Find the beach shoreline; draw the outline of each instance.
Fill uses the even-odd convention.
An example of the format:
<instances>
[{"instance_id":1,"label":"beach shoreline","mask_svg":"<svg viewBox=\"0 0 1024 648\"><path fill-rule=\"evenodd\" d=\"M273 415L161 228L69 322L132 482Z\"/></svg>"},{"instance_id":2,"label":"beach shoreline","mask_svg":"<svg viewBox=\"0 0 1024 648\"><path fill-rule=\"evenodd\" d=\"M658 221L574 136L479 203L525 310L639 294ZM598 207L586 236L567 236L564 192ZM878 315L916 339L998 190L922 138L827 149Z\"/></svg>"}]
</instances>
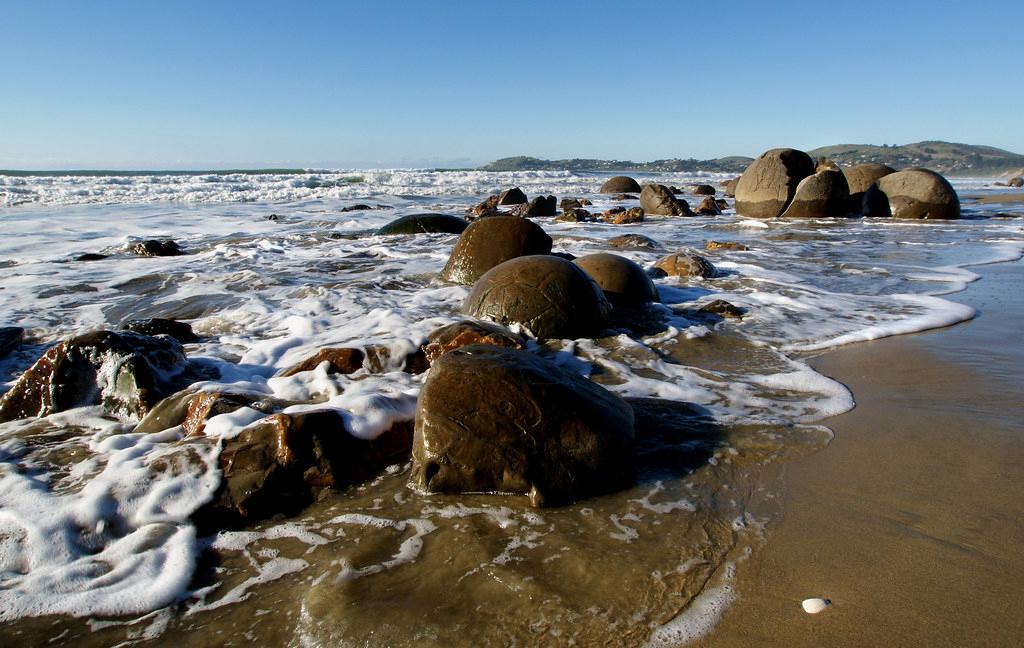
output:
<instances>
[{"instance_id":1,"label":"beach shoreline","mask_svg":"<svg viewBox=\"0 0 1024 648\"><path fill-rule=\"evenodd\" d=\"M1024 536L1024 507L1017 496L1024 482L1024 405L1019 398L1019 371L1024 365L1024 350L1013 346L1024 304L1018 285L1024 274L1024 262L1015 262L972 268L983 277L953 299L978 309L978 318L953 327L842 347L811 360L814 369L851 387L857 404L852 411L822 421L837 434L828 448L787 466L782 498L783 516L769 528L766 544L737 570L735 600L714 630L694 646L1016 645L1024 629L1024 614L1016 602L1024 566L1018 543ZM809 597L827 597L834 604L818 615L805 614L799 603Z\"/></svg>"}]
</instances>

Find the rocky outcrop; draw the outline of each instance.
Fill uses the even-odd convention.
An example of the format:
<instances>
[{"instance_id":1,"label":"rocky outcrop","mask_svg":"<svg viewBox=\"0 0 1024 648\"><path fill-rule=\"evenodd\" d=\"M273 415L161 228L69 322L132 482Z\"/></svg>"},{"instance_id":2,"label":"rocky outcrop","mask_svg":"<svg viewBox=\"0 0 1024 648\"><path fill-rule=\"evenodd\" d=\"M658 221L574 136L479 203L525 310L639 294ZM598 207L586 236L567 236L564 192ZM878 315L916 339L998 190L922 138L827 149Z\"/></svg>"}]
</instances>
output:
<instances>
[{"instance_id":1,"label":"rocky outcrop","mask_svg":"<svg viewBox=\"0 0 1024 648\"><path fill-rule=\"evenodd\" d=\"M440 328L433 331L429 334L427 343L423 349L427 361L432 363L443 354L465 346L476 344L482 344L515 349L526 349L526 339L522 336L513 332L505 327L488 322L464 320Z\"/></svg>"},{"instance_id":2,"label":"rocky outcrop","mask_svg":"<svg viewBox=\"0 0 1024 648\"><path fill-rule=\"evenodd\" d=\"M462 233L468 226L466 220L451 215L436 213L424 213L422 214L412 214L401 217L384 225L376 231L376 235L403 235L427 233Z\"/></svg>"},{"instance_id":3,"label":"rocky outcrop","mask_svg":"<svg viewBox=\"0 0 1024 648\"><path fill-rule=\"evenodd\" d=\"M653 282L640 265L622 256L606 253L598 253L577 258L575 263L585 271L601 289L608 300L615 306L637 306L644 303L658 301L658 295Z\"/></svg>"},{"instance_id":4,"label":"rocky outcrop","mask_svg":"<svg viewBox=\"0 0 1024 648\"><path fill-rule=\"evenodd\" d=\"M894 218L919 219L956 219L960 217L960 203L957 193L942 175L926 169L909 169L883 176L876 185L885 199Z\"/></svg>"},{"instance_id":5,"label":"rocky outcrop","mask_svg":"<svg viewBox=\"0 0 1024 648\"><path fill-rule=\"evenodd\" d=\"M474 345L444 355L436 361L420 393L416 415L411 483L418 490L434 493L490 492L525 494L534 506L560 504L630 486L634 479L634 426L632 409L619 397L591 381L571 373L528 352Z\"/></svg>"},{"instance_id":6,"label":"rocky outcrop","mask_svg":"<svg viewBox=\"0 0 1024 648\"><path fill-rule=\"evenodd\" d=\"M177 380L188 368L185 354L180 344L168 336L153 337L127 331L116 332L104 330L73 337L53 347L18 379L14 386L0 400L0 421L37 416L43 416L77 407L101 404L108 413L123 419L140 418L163 397L182 387Z\"/></svg>"},{"instance_id":7,"label":"rocky outcrop","mask_svg":"<svg viewBox=\"0 0 1024 648\"><path fill-rule=\"evenodd\" d=\"M182 344L198 342L199 340L188 323L170 319L156 318L130 320L121 324L121 329L152 336L161 334L170 336Z\"/></svg>"},{"instance_id":8,"label":"rocky outcrop","mask_svg":"<svg viewBox=\"0 0 1024 648\"><path fill-rule=\"evenodd\" d=\"M558 222L589 222L595 220L595 219L592 213L585 209L579 208L573 208L566 211L554 219Z\"/></svg>"},{"instance_id":9,"label":"rocky outcrop","mask_svg":"<svg viewBox=\"0 0 1024 648\"><path fill-rule=\"evenodd\" d=\"M703 257L688 251L681 251L661 258L655 264L654 269L669 276L710 278L717 276L717 271L713 264Z\"/></svg>"},{"instance_id":10,"label":"rocky outcrop","mask_svg":"<svg viewBox=\"0 0 1024 648\"><path fill-rule=\"evenodd\" d=\"M599 333L606 324L610 310L610 305L599 288L581 268L566 260L550 255L536 255L516 258L496 266L478 280L463 304L462 311L471 316L488 319L503 324L521 324L539 338L577 338Z\"/></svg>"},{"instance_id":11,"label":"rocky outcrop","mask_svg":"<svg viewBox=\"0 0 1024 648\"><path fill-rule=\"evenodd\" d=\"M738 181L735 192L736 210L739 215L756 218L773 218L782 214L792 199L801 180L814 173L815 163L806 152L793 149L783 148L766 151L751 163Z\"/></svg>"},{"instance_id":12,"label":"rocky outcrop","mask_svg":"<svg viewBox=\"0 0 1024 648\"><path fill-rule=\"evenodd\" d=\"M669 216L692 216L693 214L685 200L676 199L668 187L658 184L645 184L641 192L640 199L640 206L645 214Z\"/></svg>"},{"instance_id":13,"label":"rocky outcrop","mask_svg":"<svg viewBox=\"0 0 1024 648\"><path fill-rule=\"evenodd\" d=\"M475 221L466 228L455 245L441 274L443 279L459 284L472 284L487 271L505 261L521 256L547 254L551 252L552 240L541 227L529 220L514 216L493 216Z\"/></svg>"},{"instance_id":14,"label":"rocky outcrop","mask_svg":"<svg viewBox=\"0 0 1024 648\"><path fill-rule=\"evenodd\" d=\"M627 176L616 176L605 181L599 189L599 193L604 194L638 193L641 191L641 187L635 179Z\"/></svg>"},{"instance_id":15,"label":"rocky outcrop","mask_svg":"<svg viewBox=\"0 0 1024 648\"><path fill-rule=\"evenodd\" d=\"M806 218L843 217L849 214L849 190L845 177L841 171L825 166L823 169L801 180L789 205L781 216L785 218Z\"/></svg>"},{"instance_id":16,"label":"rocky outcrop","mask_svg":"<svg viewBox=\"0 0 1024 648\"><path fill-rule=\"evenodd\" d=\"M525 193L518 187L514 187L501 192L498 199L498 205L504 206L511 205L525 204L529 202Z\"/></svg>"}]
</instances>

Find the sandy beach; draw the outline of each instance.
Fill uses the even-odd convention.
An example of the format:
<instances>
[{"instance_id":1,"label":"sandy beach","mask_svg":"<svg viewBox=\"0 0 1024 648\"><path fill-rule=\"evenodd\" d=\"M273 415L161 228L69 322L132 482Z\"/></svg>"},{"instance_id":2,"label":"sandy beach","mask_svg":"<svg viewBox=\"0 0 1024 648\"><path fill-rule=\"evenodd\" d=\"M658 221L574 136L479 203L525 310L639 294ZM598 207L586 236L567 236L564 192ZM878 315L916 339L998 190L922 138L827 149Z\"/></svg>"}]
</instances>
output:
<instances>
[{"instance_id":1,"label":"sandy beach","mask_svg":"<svg viewBox=\"0 0 1024 648\"><path fill-rule=\"evenodd\" d=\"M817 370L850 386L858 403L854 410L825 421L837 434L829 448L789 466L784 489L783 518L769 532L767 545L738 570L737 598L715 630L700 646L1017 646L1024 631L1024 612L1018 599L1024 568L1021 541L1024 536L1024 505L1019 497L1024 480L1024 409L1019 378L1024 362L1019 325L1024 303L1019 287L1024 274L1024 264L1019 262L974 268L983 278L953 298L979 309L974 321L938 331L853 345L819 357L812 362ZM803 613L800 600L815 596L828 597L834 604L816 616Z\"/></svg>"}]
</instances>

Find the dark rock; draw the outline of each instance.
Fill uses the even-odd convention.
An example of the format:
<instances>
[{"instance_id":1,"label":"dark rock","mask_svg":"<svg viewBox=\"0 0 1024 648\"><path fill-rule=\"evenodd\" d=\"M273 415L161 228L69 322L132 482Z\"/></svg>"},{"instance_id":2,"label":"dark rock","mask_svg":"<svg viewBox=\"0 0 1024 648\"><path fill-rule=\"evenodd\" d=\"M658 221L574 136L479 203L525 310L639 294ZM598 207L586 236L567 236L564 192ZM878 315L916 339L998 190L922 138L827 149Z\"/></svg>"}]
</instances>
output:
<instances>
[{"instance_id":1,"label":"dark rock","mask_svg":"<svg viewBox=\"0 0 1024 648\"><path fill-rule=\"evenodd\" d=\"M101 404L108 413L123 418L142 417L146 411L179 386L172 380L186 370L186 358L179 342L167 336L153 337L127 331L109 331L105 330L73 337L51 348L30 368L0 400L0 421L36 416L43 416L81 406Z\"/></svg>"},{"instance_id":2,"label":"dark rock","mask_svg":"<svg viewBox=\"0 0 1024 648\"><path fill-rule=\"evenodd\" d=\"M822 171L831 171L842 172L842 170L837 163L830 159L825 157L820 157L816 160L814 172L818 173Z\"/></svg>"},{"instance_id":3,"label":"dark rock","mask_svg":"<svg viewBox=\"0 0 1024 648\"><path fill-rule=\"evenodd\" d=\"M883 218L892 216L888 199L886 195L881 191L875 182L863 193L859 209L860 213L865 217L874 218Z\"/></svg>"},{"instance_id":4,"label":"dark rock","mask_svg":"<svg viewBox=\"0 0 1024 648\"><path fill-rule=\"evenodd\" d=\"M723 191L725 196L730 197L735 197L736 188L739 181L739 177L726 181L723 185Z\"/></svg>"},{"instance_id":5,"label":"dark rock","mask_svg":"<svg viewBox=\"0 0 1024 648\"><path fill-rule=\"evenodd\" d=\"M718 204L712 196L706 196L695 211L696 214L703 215L721 215L722 213L721 209Z\"/></svg>"},{"instance_id":6,"label":"dark rock","mask_svg":"<svg viewBox=\"0 0 1024 648\"><path fill-rule=\"evenodd\" d=\"M1020 176L1017 176L1010 179L1007 183L1008 187L1016 188L1020 188L1024 187L1024 177Z\"/></svg>"},{"instance_id":7,"label":"dark rock","mask_svg":"<svg viewBox=\"0 0 1024 648\"><path fill-rule=\"evenodd\" d=\"M526 349L526 339L504 327L493 323L468 320L464 320L437 329L429 334L427 343L423 349L428 362L432 363L443 354L473 344L482 344L517 349Z\"/></svg>"},{"instance_id":8,"label":"dark rock","mask_svg":"<svg viewBox=\"0 0 1024 648\"><path fill-rule=\"evenodd\" d=\"M641 187L635 179L627 176L614 176L603 183L598 192L602 194L640 193Z\"/></svg>"},{"instance_id":9,"label":"dark rock","mask_svg":"<svg viewBox=\"0 0 1024 648\"><path fill-rule=\"evenodd\" d=\"M609 197L609 199L614 201L631 200L636 200L637 196L632 194L620 193L621 194L616 194Z\"/></svg>"},{"instance_id":10,"label":"dark rock","mask_svg":"<svg viewBox=\"0 0 1024 648\"><path fill-rule=\"evenodd\" d=\"M422 491L446 493L491 492L526 494L534 506L561 504L630 486L634 479L634 426L632 409L621 398L593 382L565 370L530 353L475 344L444 355L437 360L425 382L418 401L413 446L412 485Z\"/></svg>"},{"instance_id":11,"label":"dark rock","mask_svg":"<svg viewBox=\"0 0 1024 648\"><path fill-rule=\"evenodd\" d=\"M585 271L595 282L614 306L634 306L649 302L658 301L658 295L654 285L650 278L638 264L622 256L606 253L597 253L578 258L575 263Z\"/></svg>"},{"instance_id":12,"label":"dark rock","mask_svg":"<svg viewBox=\"0 0 1024 648\"><path fill-rule=\"evenodd\" d=\"M140 256L156 257L177 256L186 254L174 240L158 240L152 239L136 244L131 248L133 253Z\"/></svg>"},{"instance_id":13,"label":"dark rock","mask_svg":"<svg viewBox=\"0 0 1024 648\"><path fill-rule=\"evenodd\" d=\"M553 194L545 197L541 196L535 197L529 204L524 213L524 216L543 217L555 216L557 213L557 199Z\"/></svg>"},{"instance_id":14,"label":"dark rock","mask_svg":"<svg viewBox=\"0 0 1024 648\"><path fill-rule=\"evenodd\" d=\"M717 193L713 186L706 184L699 184L692 187L692 193L695 195L700 195L713 196Z\"/></svg>"},{"instance_id":15,"label":"dark rock","mask_svg":"<svg viewBox=\"0 0 1024 648\"><path fill-rule=\"evenodd\" d=\"M467 228L468 224L464 219L455 216L437 213L409 214L384 225L376 231L376 235L401 235L427 233L461 233Z\"/></svg>"},{"instance_id":16,"label":"dark rock","mask_svg":"<svg viewBox=\"0 0 1024 648\"><path fill-rule=\"evenodd\" d=\"M960 203L956 192L945 178L939 174L926 169L915 168L896 172L882 177L877 183L878 188L888 201L893 218L922 219L956 219L960 217Z\"/></svg>"},{"instance_id":17,"label":"dark rock","mask_svg":"<svg viewBox=\"0 0 1024 648\"><path fill-rule=\"evenodd\" d=\"M342 213L346 213L356 211L362 211L375 209L371 206L366 204L356 204L349 206L344 207L339 211Z\"/></svg>"},{"instance_id":18,"label":"dark rock","mask_svg":"<svg viewBox=\"0 0 1024 648\"><path fill-rule=\"evenodd\" d=\"M401 371L411 374L421 374L429 368L429 363L426 359L422 348L417 348L395 357L393 348L383 345L372 345L364 348L365 358L362 367L371 373L384 373L394 371Z\"/></svg>"},{"instance_id":19,"label":"dark rock","mask_svg":"<svg viewBox=\"0 0 1024 648\"><path fill-rule=\"evenodd\" d=\"M0 358L3 358L20 345L24 335L24 329L20 327L0 327Z\"/></svg>"},{"instance_id":20,"label":"dark rock","mask_svg":"<svg viewBox=\"0 0 1024 648\"><path fill-rule=\"evenodd\" d=\"M170 319L156 318L129 320L121 325L120 329L151 336L163 334L168 335L183 344L188 343L198 342L199 338L193 331L191 326L187 323Z\"/></svg>"},{"instance_id":21,"label":"dark rock","mask_svg":"<svg viewBox=\"0 0 1024 648\"><path fill-rule=\"evenodd\" d=\"M323 348L312 356L294 365L280 374L285 377L292 376L302 372L315 370L323 361L328 363L327 374L350 374L362 368L365 355L361 349L353 348Z\"/></svg>"},{"instance_id":22,"label":"dark rock","mask_svg":"<svg viewBox=\"0 0 1024 648\"><path fill-rule=\"evenodd\" d=\"M773 218L781 215L792 200L799 182L814 172L815 164L806 152L793 149L773 149L765 152L750 164L738 181L735 192L737 213L743 216L758 218Z\"/></svg>"},{"instance_id":23,"label":"dark rock","mask_svg":"<svg viewBox=\"0 0 1024 648\"><path fill-rule=\"evenodd\" d=\"M576 256L570 253L562 251L554 251L549 254L555 257L563 259L569 261L575 261Z\"/></svg>"},{"instance_id":24,"label":"dark rock","mask_svg":"<svg viewBox=\"0 0 1024 648\"><path fill-rule=\"evenodd\" d=\"M567 210L567 211L554 219L558 222L587 222L595 220L591 212L581 208Z\"/></svg>"},{"instance_id":25,"label":"dark rock","mask_svg":"<svg viewBox=\"0 0 1024 648\"><path fill-rule=\"evenodd\" d=\"M524 204L529 202L525 193L519 188L519 187L515 187L501 192L498 201L498 205L509 205Z\"/></svg>"},{"instance_id":26,"label":"dark rock","mask_svg":"<svg viewBox=\"0 0 1024 648\"><path fill-rule=\"evenodd\" d=\"M746 311L743 309L734 305L727 301L718 299L704 304L699 310L699 312L732 318L741 318Z\"/></svg>"},{"instance_id":27,"label":"dark rock","mask_svg":"<svg viewBox=\"0 0 1024 648\"><path fill-rule=\"evenodd\" d=\"M107 259L108 257L107 255L96 253L85 253L76 257L75 260L82 262L97 261Z\"/></svg>"},{"instance_id":28,"label":"dark rock","mask_svg":"<svg viewBox=\"0 0 1024 648\"><path fill-rule=\"evenodd\" d=\"M658 184L647 184L643 186L640 198L640 206L645 214L671 216L694 216L685 200L677 200L666 186Z\"/></svg>"},{"instance_id":29,"label":"dark rock","mask_svg":"<svg viewBox=\"0 0 1024 648\"><path fill-rule=\"evenodd\" d=\"M563 198L559 204L560 209L564 212L566 212L572 209L580 208L584 206L582 201L577 198Z\"/></svg>"},{"instance_id":30,"label":"dark rock","mask_svg":"<svg viewBox=\"0 0 1024 648\"><path fill-rule=\"evenodd\" d=\"M279 408L284 407L290 404L261 394L234 392L209 392L186 389L165 398L151 408L135 427L133 432L147 434L161 431L181 425L187 436L196 436L202 434L207 420L216 415L232 412L242 407L248 407L268 414Z\"/></svg>"},{"instance_id":31,"label":"dark rock","mask_svg":"<svg viewBox=\"0 0 1024 648\"><path fill-rule=\"evenodd\" d=\"M198 515L222 527L224 521L254 521L282 513L295 514L327 488L341 489L377 476L386 466L408 459L412 438L412 421L399 422L373 440L358 439L349 433L340 414L334 410L317 410L298 414L273 414L249 426L236 437L226 441L219 458L223 479L214 502Z\"/></svg>"},{"instance_id":32,"label":"dark rock","mask_svg":"<svg viewBox=\"0 0 1024 648\"><path fill-rule=\"evenodd\" d=\"M570 262L550 255L521 256L492 268L478 280L462 306L462 311L471 316L489 319L506 325L516 323L526 326L537 338L577 338L599 333L605 326L610 310L610 305L599 288L582 269Z\"/></svg>"},{"instance_id":33,"label":"dark rock","mask_svg":"<svg viewBox=\"0 0 1024 648\"><path fill-rule=\"evenodd\" d=\"M457 241L441 274L443 279L459 284L472 284L487 271L503 262L520 256L549 254L551 250L552 240L541 227L529 220L513 216L495 216L475 221L468 226Z\"/></svg>"},{"instance_id":34,"label":"dark rock","mask_svg":"<svg viewBox=\"0 0 1024 648\"><path fill-rule=\"evenodd\" d=\"M650 237L638 234L628 234L611 238L607 241L611 247L633 249L657 249L661 247L659 243Z\"/></svg>"},{"instance_id":35,"label":"dark rock","mask_svg":"<svg viewBox=\"0 0 1024 648\"><path fill-rule=\"evenodd\" d=\"M655 268L670 276L676 276L685 277L694 276L706 278L717 276L717 269L705 258L690 252L682 251L661 258L655 264Z\"/></svg>"},{"instance_id":36,"label":"dark rock","mask_svg":"<svg viewBox=\"0 0 1024 648\"><path fill-rule=\"evenodd\" d=\"M736 242L721 242L713 240L708 240L705 245L705 249L710 251L713 250L726 250L745 251L749 250L749 247L743 244Z\"/></svg>"},{"instance_id":37,"label":"dark rock","mask_svg":"<svg viewBox=\"0 0 1024 648\"><path fill-rule=\"evenodd\" d=\"M883 164L871 163L866 163L842 169L847 181L850 198L850 211L861 213L865 194L883 176L896 172L895 169Z\"/></svg>"},{"instance_id":38,"label":"dark rock","mask_svg":"<svg viewBox=\"0 0 1024 648\"><path fill-rule=\"evenodd\" d=\"M716 199L715 202L719 209L724 211L724 210L728 208L728 204L726 200L724 199Z\"/></svg>"},{"instance_id":39,"label":"dark rock","mask_svg":"<svg viewBox=\"0 0 1024 648\"><path fill-rule=\"evenodd\" d=\"M604 213L604 220L609 223L618 225L638 223L644 221L644 212L642 208L638 207L627 209L618 208L618 211L609 210Z\"/></svg>"},{"instance_id":40,"label":"dark rock","mask_svg":"<svg viewBox=\"0 0 1024 648\"><path fill-rule=\"evenodd\" d=\"M499 198L498 194L492 194L476 205L470 210L473 215L478 216L491 215L497 211Z\"/></svg>"},{"instance_id":41,"label":"dark rock","mask_svg":"<svg viewBox=\"0 0 1024 648\"><path fill-rule=\"evenodd\" d=\"M683 193L683 191L677 187L673 185L669 185L671 186L668 186L668 190L674 195L679 195Z\"/></svg>"},{"instance_id":42,"label":"dark rock","mask_svg":"<svg viewBox=\"0 0 1024 648\"><path fill-rule=\"evenodd\" d=\"M847 216L849 211L849 189L842 171L826 168L803 179L798 185L792 200L781 216L785 218L827 218Z\"/></svg>"}]
</instances>

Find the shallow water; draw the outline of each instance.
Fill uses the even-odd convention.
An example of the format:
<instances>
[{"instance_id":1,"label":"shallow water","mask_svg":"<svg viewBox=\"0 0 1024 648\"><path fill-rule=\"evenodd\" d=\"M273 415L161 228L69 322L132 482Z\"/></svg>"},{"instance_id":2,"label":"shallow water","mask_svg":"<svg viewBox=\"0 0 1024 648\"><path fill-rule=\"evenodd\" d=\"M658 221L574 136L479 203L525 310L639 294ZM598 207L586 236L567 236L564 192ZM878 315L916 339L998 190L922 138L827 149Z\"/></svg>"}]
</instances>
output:
<instances>
[{"instance_id":1,"label":"shallow water","mask_svg":"<svg viewBox=\"0 0 1024 648\"><path fill-rule=\"evenodd\" d=\"M375 482L324 498L293 519L272 520L252 528L200 538L188 518L216 489L217 437L180 442L180 428L153 435L133 434L131 421L111 421L94 407L0 426L0 636L34 644L56 637L101 645L159 637L162 642L231 644L257 640L288 645L555 644L671 644L704 631L730 597L731 575L761 542L774 514L779 472L787 460L825 447L830 433L814 422L852 407L850 393L800 362L803 354L851 342L952 324L974 316L951 295L977 277L967 266L1019 258L1024 247L1024 216L965 201L963 221L945 223L839 220L764 222L726 216L652 220L638 225L564 224L538 218L559 250L579 255L608 250L608 237L639 232L660 241L663 251L618 250L645 266L679 247L702 248L707 240L743 242L750 251L702 251L722 272L711 280L657 280L662 304L649 307L642 326L624 326L594 340L549 341L534 350L627 396L662 398L689 405L658 413L659 433L642 441L638 484L631 490L555 509L529 509L524 498L505 496L423 496L406 488L408 466L395 466ZM390 345L399 357L437 327L456 319L467 289L437 280L455 235L375 237L373 229L399 216L428 210L459 214L490 191L518 184L528 192L590 197L594 213L615 204L593 193L603 178L596 174L395 171L274 177L3 180L0 187L3 242L2 324L26 327L29 341L0 364L0 379L10 384L49 345L69 335L143 316L188 319L202 339L186 351L222 373L208 388L230 386L289 400L340 408L369 435L380 409L408 419L422 378L399 372L331 377L314 371L283 379L274 374L326 346ZM190 252L183 257L139 258L127 253L133 242L166 236ZM741 321L696 312L714 298L748 309ZM207 428L226 438L247 422L221 416ZM962 193L997 192L980 179L956 183ZM677 175L652 178L681 186L705 178ZM344 213L341 208L359 201L386 208ZM85 252L108 254L102 261L73 261Z\"/></svg>"}]
</instances>

